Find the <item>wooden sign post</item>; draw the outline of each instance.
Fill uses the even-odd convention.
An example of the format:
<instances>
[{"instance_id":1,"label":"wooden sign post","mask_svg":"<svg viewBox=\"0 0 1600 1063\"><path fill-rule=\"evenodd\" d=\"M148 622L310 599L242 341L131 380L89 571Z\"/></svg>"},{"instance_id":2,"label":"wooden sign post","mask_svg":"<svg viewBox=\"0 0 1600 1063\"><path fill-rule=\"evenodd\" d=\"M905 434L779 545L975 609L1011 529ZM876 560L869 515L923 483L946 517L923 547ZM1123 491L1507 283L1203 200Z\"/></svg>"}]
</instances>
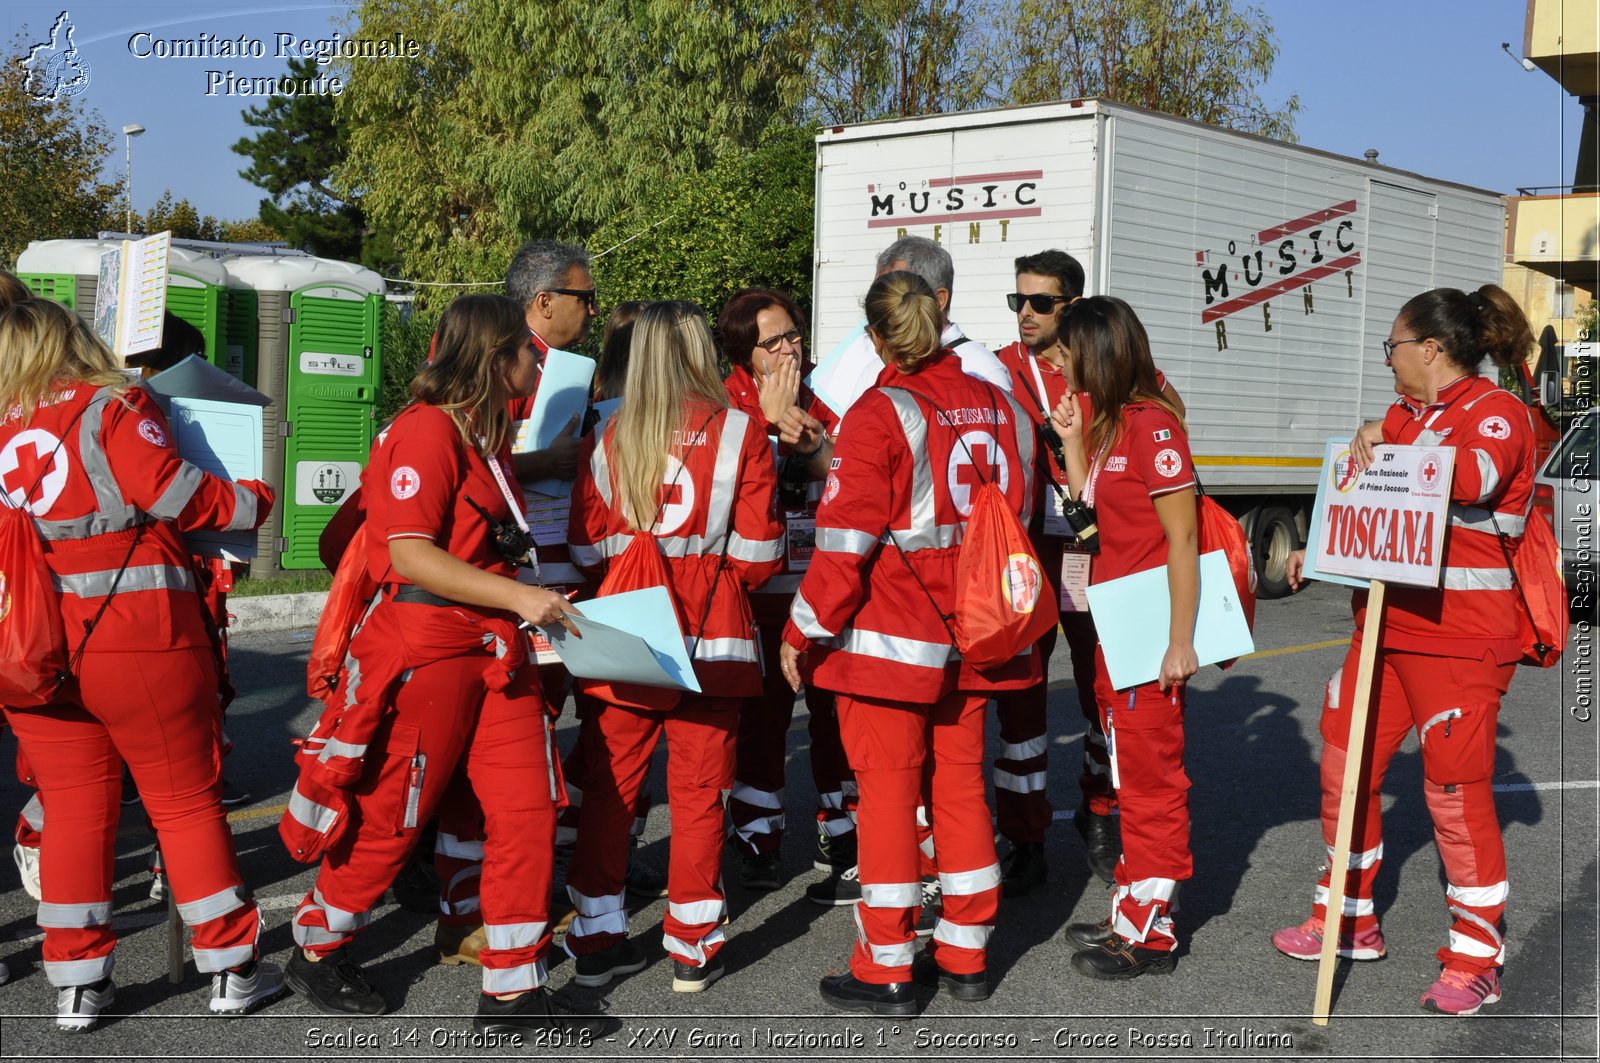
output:
<instances>
[{"instance_id":1,"label":"wooden sign post","mask_svg":"<svg viewBox=\"0 0 1600 1063\"><path fill-rule=\"evenodd\" d=\"M1363 471L1354 468L1347 446L1330 441L1324 462L1313 524L1315 539L1308 544L1307 569L1345 578L1342 582L1370 579L1336 826L1312 1021L1327 1026L1331 1013L1332 991L1343 918L1356 804L1366 784L1362 771L1387 582L1433 587L1438 585L1454 455L1453 447L1379 446L1372 465Z\"/></svg>"}]
</instances>

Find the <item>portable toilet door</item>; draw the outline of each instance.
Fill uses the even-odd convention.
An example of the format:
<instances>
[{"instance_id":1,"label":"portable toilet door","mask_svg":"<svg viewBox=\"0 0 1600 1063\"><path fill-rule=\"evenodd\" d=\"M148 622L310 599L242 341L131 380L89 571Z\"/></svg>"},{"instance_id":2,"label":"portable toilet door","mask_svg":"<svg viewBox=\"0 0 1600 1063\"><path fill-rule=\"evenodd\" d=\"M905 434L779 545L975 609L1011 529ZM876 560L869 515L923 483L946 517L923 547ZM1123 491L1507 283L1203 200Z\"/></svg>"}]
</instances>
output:
<instances>
[{"instance_id":1,"label":"portable toilet door","mask_svg":"<svg viewBox=\"0 0 1600 1063\"><path fill-rule=\"evenodd\" d=\"M247 383L242 358L230 356L225 332L228 299L227 274L216 258L173 245L169 250L167 297L167 309L199 330L205 339L206 360Z\"/></svg>"},{"instance_id":2,"label":"portable toilet door","mask_svg":"<svg viewBox=\"0 0 1600 1063\"><path fill-rule=\"evenodd\" d=\"M356 487L376 432L376 414L381 385L381 327L384 286L379 275L357 265L305 256L228 256L223 263L235 285L254 289L258 302L257 388L274 400L265 413L265 469L280 501L263 530L255 571L321 568L317 542L332 515Z\"/></svg>"},{"instance_id":3,"label":"portable toilet door","mask_svg":"<svg viewBox=\"0 0 1600 1063\"><path fill-rule=\"evenodd\" d=\"M101 255L120 247L120 242L94 239L56 239L30 242L17 260L15 273L37 296L57 302L77 312L88 322L92 324Z\"/></svg>"}]
</instances>

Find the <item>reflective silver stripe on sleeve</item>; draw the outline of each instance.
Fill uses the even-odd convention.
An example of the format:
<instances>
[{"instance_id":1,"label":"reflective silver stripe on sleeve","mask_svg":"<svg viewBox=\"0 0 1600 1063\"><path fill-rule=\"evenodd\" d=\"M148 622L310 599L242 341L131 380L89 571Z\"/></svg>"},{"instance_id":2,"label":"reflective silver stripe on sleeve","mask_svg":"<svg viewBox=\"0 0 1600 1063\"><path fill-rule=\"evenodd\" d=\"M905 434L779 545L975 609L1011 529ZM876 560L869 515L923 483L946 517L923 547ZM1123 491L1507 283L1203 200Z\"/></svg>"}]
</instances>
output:
<instances>
[{"instance_id":1,"label":"reflective silver stripe on sleeve","mask_svg":"<svg viewBox=\"0 0 1600 1063\"><path fill-rule=\"evenodd\" d=\"M1489 509L1451 503L1449 507L1449 521L1451 526L1493 534L1498 533L1518 537L1524 534L1526 527L1526 517L1504 513L1495 513Z\"/></svg>"},{"instance_id":2,"label":"reflective silver stripe on sleeve","mask_svg":"<svg viewBox=\"0 0 1600 1063\"><path fill-rule=\"evenodd\" d=\"M254 528L257 522L257 496L244 486L234 483L233 487L235 503L233 515L223 531L248 531Z\"/></svg>"},{"instance_id":3,"label":"reflective silver stripe on sleeve","mask_svg":"<svg viewBox=\"0 0 1600 1063\"><path fill-rule=\"evenodd\" d=\"M118 569L112 569L80 574L52 575L53 588L59 593L68 593L83 599L107 596L115 582L118 593L135 591L164 590L192 591L195 587L191 569L162 565L129 566L118 581Z\"/></svg>"},{"instance_id":4,"label":"reflective silver stripe on sleeve","mask_svg":"<svg viewBox=\"0 0 1600 1063\"><path fill-rule=\"evenodd\" d=\"M758 594L787 594L791 595L798 591L803 579L802 574L796 573L776 575L751 593Z\"/></svg>"},{"instance_id":5,"label":"reflective silver stripe on sleeve","mask_svg":"<svg viewBox=\"0 0 1600 1063\"><path fill-rule=\"evenodd\" d=\"M152 516L161 520L174 520L180 515L204 480L204 473L198 467L182 461L177 472L160 497L147 511ZM224 530L236 530L230 527Z\"/></svg>"},{"instance_id":6,"label":"reflective silver stripe on sleeve","mask_svg":"<svg viewBox=\"0 0 1600 1063\"><path fill-rule=\"evenodd\" d=\"M608 508L613 508L613 492L605 444L603 435L597 441L590 460L590 470L598 490Z\"/></svg>"},{"instance_id":7,"label":"reflective silver stripe on sleeve","mask_svg":"<svg viewBox=\"0 0 1600 1063\"><path fill-rule=\"evenodd\" d=\"M1443 589L1471 591L1490 590L1498 591L1511 590L1513 586L1510 570L1505 568L1468 568L1450 567L1443 570L1442 585Z\"/></svg>"},{"instance_id":8,"label":"reflective silver stripe on sleeve","mask_svg":"<svg viewBox=\"0 0 1600 1063\"><path fill-rule=\"evenodd\" d=\"M928 449L928 426L918 401L907 392L897 388L883 388L880 393L891 401L901 425L912 459L912 487L910 501L910 526L905 532L895 529L900 546L908 551L936 546L936 514L933 479Z\"/></svg>"},{"instance_id":9,"label":"reflective silver stripe on sleeve","mask_svg":"<svg viewBox=\"0 0 1600 1063\"><path fill-rule=\"evenodd\" d=\"M867 630L852 628L843 633L838 647L847 652L909 665L933 668L941 668L950 661L960 659L956 649L948 643L936 643Z\"/></svg>"},{"instance_id":10,"label":"reflective silver stripe on sleeve","mask_svg":"<svg viewBox=\"0 0 1600 1063\"><path fill-rule=\"evenodd\" d=\"M1475 449L1471 451L1476 457L1480 478L1480 493L1477 500L1482 501L1486 500L1494 494L1498 488L1500 480L1500 475L1491 455L1487 451Z\"/></svg>"},{"instance_id":11,"label":"reflective silver stripe on sleeve","mask_svg":"<svg viewBox=\"0 0 1600 1063\"><path fill-rule=\"evenodd\" d=\"M695 660L709 663L730 662L756 663L759 659L754 641L749 639L731 638L718 638L714 639L701 639L696 642L693 656Z\"/></svg>"},{"instance_id":12,"label":"reflective silver stripe on sleeve","mask_svg":"<svg viewBox=\"0 0 1600 1063\"><path fill-rule=\"evenodd\" d=\"M322 763L327 763L336 756L349 759L360 759L365 757L369 747L364 744L356 744L344 742L334 738L329 738L325 742L317 760Z\"/></svg>"},{"instance_id":13,"label":"reflective silver stripe on sleeve","mask_svg":"<svg viewBox=\"0 0 1600 1063\"><path fill-rule=\"evenodd\" d=\"M335 823L339 815L338 811L311 800L297 789L292 792L288 805L288 810L292 818L317 834L325 834Z\"/></svg>"},{"instance_id":14,"label":"reflective silver stripe on sleeve","mask_svg":"<svg viewBox=\"0 0 1600 1063\"><path fill-rule=\"evenodd\" d=\"M761 540L748 540L736 533L730 533L726 554L732 559L749 563L758 563L779 560L783 555L783 539Z\"/></svg>"},{"instance_id":15,"label":"reflective silver stripe on sleeve","mask_svg":"<svg viewBox=\"0 0 1600 1063\"><path fill-rule=\"evenodd\" d=\"M581 566L592 567L597 567L603 559L602 553L597 547L578 544L568 543L569 553L575 563Z\"/></svg>"},{"instance_id":16,"label":"reflective silver stripe on sleeve","mask_svg":"<svg viewBox=\"0 0 1600 1063\"><path fill-rule=\"evenodd\" d=\"M826 527L818 527L816 531L815 545L817 550L823 552L844 553L865 556L871 553L879 540L867 533L851 529Z\"/></svg>"},{"instance_id":17,"label":"reflective silver stripe on sleeve","mask_svg":"<svg viewBox=\"0 0 1600 1063\"><path fill-rule=\"evenodd\" d=\"M825 639L832 638L837 634L823 627L818 621L813 608L802 593L797 592L791 607L790 617L800 633L809 639Z\"/></svg>"}]
</instances>

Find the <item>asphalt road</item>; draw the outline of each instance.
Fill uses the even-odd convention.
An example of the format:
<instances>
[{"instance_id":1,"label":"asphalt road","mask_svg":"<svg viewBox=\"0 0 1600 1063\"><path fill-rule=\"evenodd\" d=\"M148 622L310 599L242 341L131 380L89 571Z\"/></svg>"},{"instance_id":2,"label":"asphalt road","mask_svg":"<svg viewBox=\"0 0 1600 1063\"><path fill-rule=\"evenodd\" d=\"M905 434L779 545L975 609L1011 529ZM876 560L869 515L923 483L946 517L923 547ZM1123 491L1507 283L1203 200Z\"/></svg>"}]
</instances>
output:
<instances>
[{"instance_id":1,"label":"asphalt road","mask_svg":"<svg viewBox=\"0 0 1600 1063\"><path fill-rule=\"evenodd\" d=\"M1340 969L1331 1025L1310 1023L1316 965L1283 958L1269 944L1270 931L1305 917L1320 855L1317 824L1317 717L1322 691L1350 633L1347 597L1337 587L1317 586L1291 600L1262 604L1257 625L1258 654L1227 673L1208 667L1193 684L1188 731L1196 876L1184 887L1178 921L1183 947L1175 974L1110 985L1074 974L1059 930L1068 922L1102 917L1107 895L1086 869L1077 835L1064 820L1049 835L1050 881L1029 897L1003 902L990 956L993 997L976 1005L925 995L922 1015L910 1020L845 1019L822 1003L814 989L819 976L843 967L855 932L849 909L824 909L806 901L812 845L804 709L790 732L788 884L778 893L753 895L732 886L726 978L700 997L673 994L659 930L665 901L636 908L631 924L653 961L645 970L598 992L570 986L571 962L556 954L551 985L580 1006L608 1006L614 1029L591 1045L475 1045L468 1037L479 972L434 965L428 919L389 905L356 948L394 1013L374 1020L328 1019L291 996L250 1017L227 1019L206 1015L207 982L188 963L182 985L168 984L165 907L147 900L149 839L137 808L126 811L118 847L118 1013L95 1033L71 1038L53 1031L54 993L43 976L31 902L0 863L0 955L13 977L0 991L0 1055L38 1058L393 1059L539 1054L549 1058L718 1059L1285 1058L1596 1058L1597 1049L1597 722L1592 720L1594 633L1580 627L1557 669L1520 669L1502 712L1495 783L1512 869L1503 1001L1463 1020L1421 1011L1417 998L1438 972L1434 953L1446 936L1442 878L1421 793L1420 761L1412 738L1393 762L1387 784L1385 858L1376 893L1390 957ZM258 798L231 815L245 877L264 904L267 955L283 960L291 946L288 921L312 874L284 854L275 825L292 781L289 739L307 730L316 713L302 691L308 632L239 638L232 649L240 698L228 715L236 748L225 772ZM1076 778L1083 733L1065 653L1058 653L1052 674L1050 795L1061 819L1078 804ZM664 868L671 822L663 802L650 818L643 855ZM0 779L0 808L9 816L27 795L7 771ZM563 718L563 747L576 737L569 716ZM665 794L659 752L654 792Z\"/></svg>"}]
</instances>

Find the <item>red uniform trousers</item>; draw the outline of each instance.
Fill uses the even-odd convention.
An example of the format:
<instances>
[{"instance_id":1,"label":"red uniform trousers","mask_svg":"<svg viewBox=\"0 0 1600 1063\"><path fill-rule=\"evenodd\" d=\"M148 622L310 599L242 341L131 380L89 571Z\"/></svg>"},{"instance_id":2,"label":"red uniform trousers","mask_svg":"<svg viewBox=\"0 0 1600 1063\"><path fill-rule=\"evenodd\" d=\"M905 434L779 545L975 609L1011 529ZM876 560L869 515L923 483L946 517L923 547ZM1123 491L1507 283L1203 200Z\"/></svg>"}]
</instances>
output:
<instances>
[{"instance_id":1,"label":"red uniform trousers","mask_svg":"<svg viewBox=\"0 0 1600 1063\"><path fill-rule=\"evenodd\" d=\"M574 690L575 714L580 723L576 741L562 762L562 772L565 785L566 803L557 816L556 846L569 849L575 846L582 813L588 747L594 740L595 726L589 722L600 710L602 702L587 694ZM647 785L642 785L634 804L634 813L629 836L636 839L643 835L649 812L653 805L652 795Z\"/></svg>"},{"instance_id":2,"label":"red uniform trousers","mask_svg":"<svg viewBox=\"0 0 1600 1063\"><path fill-rule=\"evenodd\" d=\"M792 596L756 593L750 595L757 615L760 650L765 666L762 696L745 700L739 719L735 780L728 805L740 852L748 856L780 851L785 827L783 799L787 735L797 698L778 668L783 626ZM810 769L818 797L816 816L819 829L834 838L855 831L856 786L844 753L833 693L809 685L804 692L809 713ZM782 604L774 614L773 604Z\"/></svg>"},{"instance_id":3,"label":"red uniform trousers","mask_svg":"<svg viewBox=\"0 0 1600 1063\"><path fill-rule=\"evenodd\" d=\"M924 802L930 810L942 891L942 912L928 947L940 967L952 973L976 973L986 968L986 948L998 907L1000 877L983 779L985 694L953 692L931 706L837 696L843 742L858 783L859 876L863 895L855 910L859 938L850 961L851 973L860 981L881 984L910 981L923 854L918 847L917 807Z\"/></svg>"},{"instance_id":4,"label":"red uniform trousers","mask_svg":"<svg viewBox=\"0 0 1600 1063\"><path fill-rule=\"evenodd\" d=\"M1177 947L1170 912L1177 883L1192 877L1193 865L1189 845L1188 777L1183 765L1185 696L1182 688L1164 695L1154 681L1105 696L1101 704L1112 778L1121 811L1122 854L1116 866L1111 912L1113 930L1121 937L1149 949L1172 950ZM1105 674L1104 657L1097 649L1096 663L1100 676Z\"/></svg>"},{"instance_id":5,"label":"red uniform trousers","mask_svg":"<svg viewBox=\"0 0 1600 1063\"><path fill-rule=\"evenodd\" d=\"M345 945L368 923L370 912L416 845L421 827L439 809L441 834L466 829L481 809L485 824L480 906L488 945L481 952L484 992L509 994L539 987L546 981L545 957L551 938L548 918L557 781L550 719L535 685L535 670L523 668L504 692L486 690L482 656L448 658L418 667L397 689L392 709L373 738L362 778L352 790L351 826L323 860L314 886L296 912L293 930L296 943L323 956ZM475 800L447 809L441 800L464 789L457 773L464 764L466 784Z\"/></svg>"},{"instance_id":6,"label":"red uniform trousers","mask_svg":"<svg viewBox=\"0 0 1600 1063\"><path fill-rule=\"evenodd\" d=\"M115 937L111 923L116 828L120 812L122 764L127 762L167 860L167 871L180 916L192 927L196 968L203 972L222 971L254 960L260 923L258 910L241 883L232 836L220 800L219 718L213 653L208 647L163 651L85 652L61 701L38 709L5 709L39 789L50 827L40 851L43 900L37 918L44 932L43 959L48 980L57 987L92 984L110 975Z\"/></svg>"},{"instance_id":7,"label":"red uniform trousers","mask_svg":"<svg viewBox=\"0 0 1600 1063\"><path fill-rule=\"evenodd\" d=\"M604 951L627 935L627 915L624 905L628 828L659 736L664 730L668 746L667 785L672 824L668 908L663 928L665 948L676 961L704 967L725 941L720 927L726 908L720 884L723 813L722 795L732 784L735 734L741 699L685 695L676 707L664 712L645 711L605 704L593 717L594 739L586 745L585 796L576 848L568 869L568 892L577 911L563 945L573 957Z\"/></svg>"},{"instance_id":8,"label":"red uniform trousers","mask_svg":"<svg viewBox=\"0 0 1600 1063\"><path fill-rule=\"evenodd\" d=\"M1000 834L1014 844L1041 844L1054 813L1047 794L1049 660L1057 641L1055 628L1038 640L1042 674L1039 682L1025 689L994 694L1002 744L1000 753L992 765L997 824Z\"/></svg>"},{"instance_id":9,"label":"red uniform trousers","mask_svg":"<svg viewBox=\"0 0 1600 1063\"><path fill-rule=\"evenodd\" d=\"M1079 705L1086 724L1083 755L1079 778L1080 789L1086 809L1093 815L1110 815L1117 807L1117 795L1111 781L1110 764L1101 709L1102 693L1111 691L1098 658L1098 635L1089 613L1062 613L1061 628L1069 650Z\"/></svg>"},{"instance_id":10,"label":"red uniform trousers","mask_svg":"<svg viewBox=\"0 0 1600 1063\"><path fill-rule=\"evenodd\" d=\"M1369 704L1369 774L1358 791L1344 910L1352 931L1377 924L1371 889L1382 860L1380 789L1389 761L1413 726L1420 734L1425 794L1447 882L1446 905L1452 919L1448 945L1437 952L1440 963L1480 973L1503 964L1505 956L1502 923L1508 892L1505 853L1491 785L1500 704L1516 665L1498 665L1487 652L1481 660L1443 657L1379 648L1376 663L1376 686ZM1322 715L1321 818L1328 857L1315 894L1313 914L1325 919L1332 855L1361 647L1361 633L1357 631L1341 668L1329 681Z\"/></svg>"}]
</instances>

